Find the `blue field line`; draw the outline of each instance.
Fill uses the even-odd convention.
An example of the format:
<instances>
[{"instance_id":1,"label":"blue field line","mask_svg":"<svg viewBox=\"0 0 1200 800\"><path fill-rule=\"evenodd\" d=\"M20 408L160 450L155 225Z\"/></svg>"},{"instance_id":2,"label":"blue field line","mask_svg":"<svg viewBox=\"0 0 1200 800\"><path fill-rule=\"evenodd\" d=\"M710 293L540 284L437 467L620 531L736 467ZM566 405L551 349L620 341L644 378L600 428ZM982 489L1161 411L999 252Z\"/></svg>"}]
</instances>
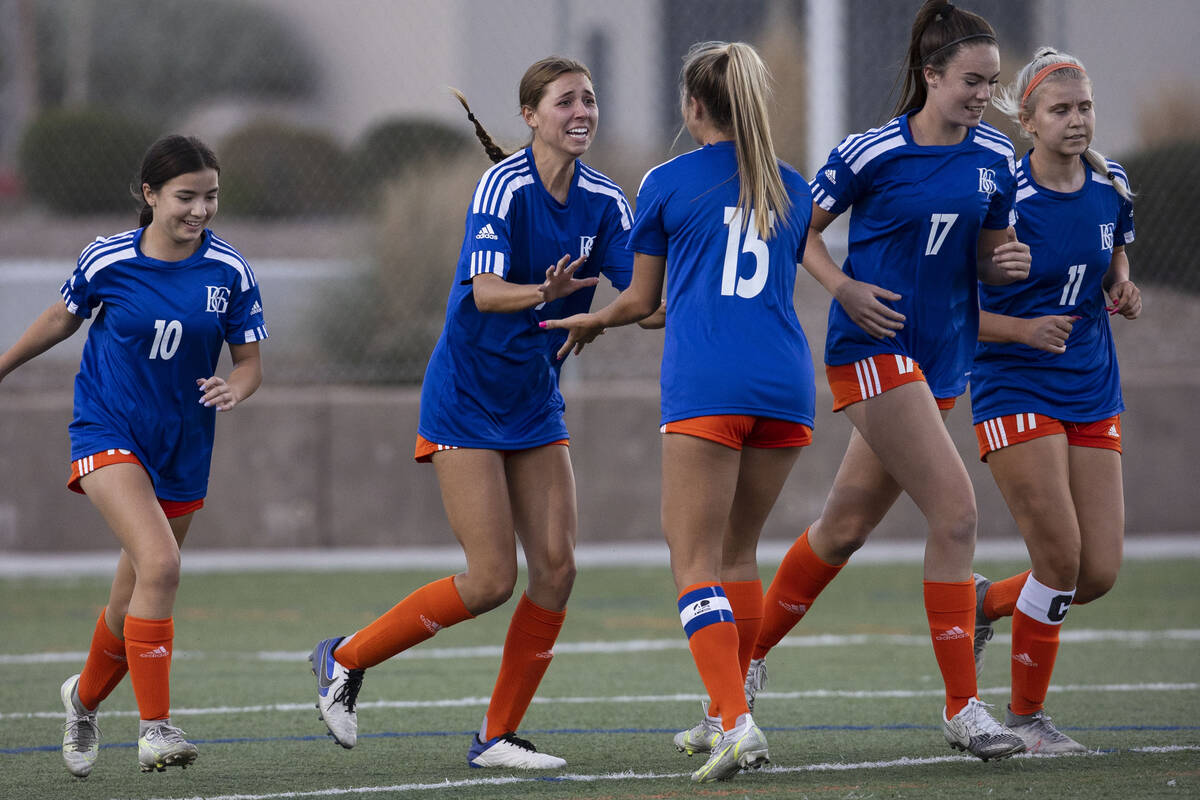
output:
<instances>
[{"instance_id":1,"label":"blue field line","mask_svg":"<svg viewBox=\"0 0 1200 800\"><path fill-rule=\"evenodd\" d=\"M941 731L941 726L910 723L896 723L877 725L815 725L793 726L760 726L764 732L855 732L916 730ZM537 735L672 734L678 733L678 728L575 728L535 729L524 731L522 735ZM1200 725L1114 725L1110 726L1061 726L1059 730L1081 732L1184 732L1200 730ZM231 737L189 740L198 745L323 741L328 738L328 733L296 736L254 737ZM360 734L358 739L393 739L435 737L471 737L476 731L433 731L387 732ZM21 755L45 752L60 752L60 744L11 748L0 748L0 755ZM115 742L100 745L101 749L134 748L137 742Z\"/></svg>"}]
</instances>

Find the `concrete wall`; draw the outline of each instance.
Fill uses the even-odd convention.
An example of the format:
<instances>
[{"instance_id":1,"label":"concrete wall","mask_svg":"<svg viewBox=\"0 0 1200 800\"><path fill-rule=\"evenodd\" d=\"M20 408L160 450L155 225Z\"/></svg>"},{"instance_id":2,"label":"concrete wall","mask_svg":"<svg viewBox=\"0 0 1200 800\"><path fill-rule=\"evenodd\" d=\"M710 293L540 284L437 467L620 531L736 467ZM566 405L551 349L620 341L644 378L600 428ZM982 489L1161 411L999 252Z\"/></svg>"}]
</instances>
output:
<instances>
[{"instance_id":1,"label":"concrete wall","mask_svg":"<svg viewBox=\"0 0 1200 800\"><path fill-rule=\"evenodd\" d=\"M233 413L220 416L208 506L197 515L188 547L294 547L434 545L452 543L432 466L414 464L411 457L419 401L416 389L299 388L265 389ZM584 383L568 390L568 416L579 495L581 542L659 539L659 451L657 385L649 382ZM0 395L0 551L65 551L113 549L113 539L88 500L65 490L71 393L5 393ZM1200 376L1170 371L1140 374L1126 370L1124 427L1127 518L1129 533L1200 530L1200 503L1192 454L1200 451L1200 427L1180 424L1181 410L1194 407ZM795 537L819 512L848 439L848 421L830 413L828 388L819 389L815 444L802 455L763 536L781 540ZM985 466L979 463L966 404L961 402L948 423L977 487L981 537L1013 537L1017 532ZM903 497L876 535L879 539L923 537L924 525L912 502Z\"/></svg>"}]
</instances>

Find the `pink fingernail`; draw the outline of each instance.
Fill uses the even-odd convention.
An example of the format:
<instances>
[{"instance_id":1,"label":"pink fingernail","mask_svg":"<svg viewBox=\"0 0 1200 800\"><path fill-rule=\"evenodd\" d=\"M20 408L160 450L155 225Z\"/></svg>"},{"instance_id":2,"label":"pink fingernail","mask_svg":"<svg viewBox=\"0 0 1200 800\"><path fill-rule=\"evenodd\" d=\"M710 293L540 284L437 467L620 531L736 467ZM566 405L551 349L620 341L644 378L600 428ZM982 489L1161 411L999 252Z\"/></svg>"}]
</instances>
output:
<instances>
[{"instance_id":1,"label":"pink fingernail","mask_svg":"<svg viewBox=\"0 0 1200 800\"><path fill-rule=\"evenodd\" d=\"M539 328L544 329L547 327L547 323L544 321L542 321L538 323Z\"/></svg>"}]
</instances>

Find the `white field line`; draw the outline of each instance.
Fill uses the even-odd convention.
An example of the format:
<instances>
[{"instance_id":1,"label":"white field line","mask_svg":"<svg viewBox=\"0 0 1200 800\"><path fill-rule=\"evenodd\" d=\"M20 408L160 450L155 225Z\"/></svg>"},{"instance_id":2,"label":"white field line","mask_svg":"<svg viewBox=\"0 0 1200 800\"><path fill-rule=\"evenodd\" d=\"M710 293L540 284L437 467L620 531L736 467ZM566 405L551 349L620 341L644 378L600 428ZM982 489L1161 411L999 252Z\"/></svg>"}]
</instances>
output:
<instances>
[{"instance_id":1,"label":"white field line","mask_svg":"<svg viewBox=\"0 0 1200 800\"><path fill-rule=\"evenodd\" d=\"M528 783L546 783L547 777L519 777L500 776L494 777L432 783L418 783L280 792L260 794L233 794L213 796L159 797L151 800L275 800L281 798L305 798L407 792L435 791ZM919 758L903 758L885 761L846 763L823 763L786 767L766 767L761 772L775 774L786 774L888 769L897 767L912 768L952 762L976 762L973 757L962 755ZM551 780L565 784L604 781L681 779L689 777L689 772L661 773L641 773L626 771L594 775L566 774L553 775ZM1122 752L1140 753L1189 752L1200 751L1200 746L1129 748ZM1020 759L1071 758L1103 758L1110 754L1102 751L1084 754L1067 756L1021 755L1013 757Z\"/></svg>"},{"instance_id":2,"label":"white field line","mask_svg":"<svg viewBox=\"0 0 1200 800\"><path fill-rule=\"evenodd\" d=\"M1061 631L1061 643L1115 643L1138 647L1157 642L1200 642L1200 629L1134 630L1069 629ZM929 644L929 637L923 635L878 634L787 635L776 647L906 646L923 646ZM554 655L579 655L614 654L682 650L687 649L687 642L682 638L666 639L641 639L618 641L562 642L554 646ZM299 662L307 660L310 651L265 651L223 652L176 650L172 657L179 660L200 660L221 659L272 662ZM493 658L502 655L502 645L463 647L418 647L396 655L393 659L442 660L459 660L467 658ZM88 655L83 651L69 651L22 654L0 654L0 666L83 662ZM999 644L1010 643L1010 634L996 634L993 641Z\"/></svg>"},{"instance_id":3,"label":"white field line","mask_svg":"<svg viewBox=\"0 0 1200 800\"><path fill-rule=\"evenodd\" d=\"M944 697L944 688L911 690L902 689L880 690L833 690L817 689L786 692L760 692L758 697L770 699L845 699L862 700L929 697ZM534 696L532 703L538 705L685 703L693 703L708 699L706 695L697 693L674 693L670 694L546 697ZM1200 682L1179 683L1093 684L1052 685L1048 690L1052 693L1194 692L1200 689ZM273 712L312 712L313 702L235 706L200 707L196 708L172 707L172 715L177 717L208 715L251 714ZM487 695L436 700L390 701L386 700L358 702L357 709L430 709L464 707L486 707L490 699ZM62 719L63 710L34 712L0 712L0 720L37 719ZM1008 685L978 689L981 695L1009 695ZM106 710L102 711L102 717L134 717L137 710Z\"/></svg>"},{"instance_id":4,"label":"white field line","mask_svg":"<svg viewBox=\"0 0 1200 800\"><path fill-rule=\"evenodd\" d=\"M183 549L184 573L235 573L240 572L462 569L466 565L462 551L457 546L442 547L293 549ZM102 552L68 554L0 551L0 578L33 577L110 576L118 559L116 550ZM576 561L581 567L667 565L670 559L665 543L657 542L582 543L575 549ZM1124 555L1125 560L1156 560L1200 557L1200 533L1194 533L1129 535L1125 540ZM853 557L853 563L919 563L923 560L925 541L871 541ZM1027 552L1021 539L982 539L976 545L975 560L1026 560ZM792 541L766 540L758 546L758 559L761 564L779 564Z\"/></svg>"}]
</instances>

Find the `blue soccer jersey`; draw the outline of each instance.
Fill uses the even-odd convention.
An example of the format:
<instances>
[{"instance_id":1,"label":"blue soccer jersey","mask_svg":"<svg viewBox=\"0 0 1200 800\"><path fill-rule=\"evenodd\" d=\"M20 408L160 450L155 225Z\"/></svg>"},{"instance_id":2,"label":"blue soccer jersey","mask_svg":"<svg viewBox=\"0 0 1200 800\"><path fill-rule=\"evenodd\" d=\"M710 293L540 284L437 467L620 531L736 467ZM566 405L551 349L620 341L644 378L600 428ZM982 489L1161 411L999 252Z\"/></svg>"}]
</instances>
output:
<instances>
[{"instance_id":1,"label":"blue soccer jersey","mask_svg":"<svg viewBox=\"0 0 1200 800\"><path fill-rule=\"evenodd\" d=\"M851 320L836 300L831 303L824 361L833 366L848 364L878 353L900 353L918 362L935 397L952 398L964 392L978 334L977 249L980 230L1007 228L1015 192L1013 146L1005 136L986 122L968 130L962 143L946 146L919 146L913 141L908 116L901 116L882 127L848 137L837 146L813 182L814 203L834 215L852 207L845 272L849 277L880 286L902 295L899 301L880 301L906 316L904 326L894 338L874 339Z\"/></svg>"},{"instance_id":2,"label":"blue soccer jersey","mask_svg":"<svg viewBox=\"0 0 1200 800\"><path fill-rule=\"evenodd\" d=\"M740 187L734 143L720 142L689 152L649 170L640 187L630 248L636 252L666 257L667 314L661 376L662 424L704 415L743 414L787 420L812 426L815 400L811 354L794 309L793 296L797 266L802 258L811 217L812 197L808 184L792 167L779 164L791 206L786 219L777 221L774 234L767 240L760 239L753 216L746 221L737 205Z\"/></svg>"},{"instance_id":3,"label":"blue soccer jersey","mask_svg":"<svg viewBox=\"0 0 1200 800\"><path fill-rule=\"evenodd\" d=\"M196 380L214 376L223 343L246 344L267 338L259 289L252 269L234 248L206 229L197 252L185 260L170 263L145 256L139 247L144 228L98 239L82 252L74 272L60 290L69 312L84 318L96 317L89 328L75 385L73 419L69 427L72 461L110 449L129 449L146 467L158 498L176 501L198 500L206 496L217 409L201 405Z\"/></svg>"},{"instance_id":4,"label":"blue soccer jersey","mask_svg":"<svg viewBox=\"0 0 1200 800\"><path fill-rule=\"evenodd\" d=\"M1016 226L1019 239L1031 247L1032 261L1029 279L1006 286L980 286L981 307L992 313L1027 318L1049 315L1078 316L1068 337L1064 354L1054 354L1016 343L979 343L971 378L972 413L976 423L1004 415L1032 412L1067 421L1092 422L1120 413L1123 409L1119 372L1102 283L1115 249L1134 241L1133 205L1119 195L1110 179L1093 171L1084 161L1084 185L1076 192L1062 193L1040 186L1034 179L1027 154L1017 169ZM1120 165L1110 160L1107 168L1126 186L1128 180Z\"/></svg>"},{"instance_id":5,"label":"blue soccer jersey","mask_svg":"<svg viewBox=\"0 0 1200 800\"><path fill-rule=\"evenodd\" d=\"M489 272L516 284L542 284L547 269L564 256L589 255L576 277L594 276L603 271L613 282L627 285L633 259L626 246L633 218L628 202L617 185L597 171L577 160L566 203L559 203L542 185L531 150L526 148L490 168L479 181L466 217L464 239L447 308L445 324L427 367L421 393L419 435L432 442L452 446L494 449L525 449L567 438L553 357L565 338L560 331L548 332L537 327L541 319L587 310L593 290L582 291L544 306L511 313L480 312L475 305L472 286L474 276Z\"/></svg>"}]
</instances>

